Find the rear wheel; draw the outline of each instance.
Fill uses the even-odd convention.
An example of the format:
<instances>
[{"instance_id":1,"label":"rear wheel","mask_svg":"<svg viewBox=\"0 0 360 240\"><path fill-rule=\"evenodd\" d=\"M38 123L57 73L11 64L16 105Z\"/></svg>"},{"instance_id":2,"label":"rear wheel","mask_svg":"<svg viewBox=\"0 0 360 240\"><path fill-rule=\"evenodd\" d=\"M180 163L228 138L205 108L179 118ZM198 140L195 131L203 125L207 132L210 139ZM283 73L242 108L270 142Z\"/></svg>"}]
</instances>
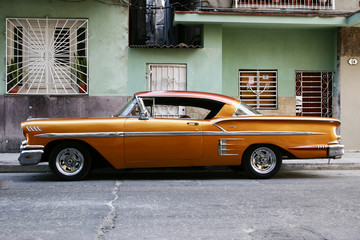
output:
<instances>
[{"instance_id":1,"label":"rear wheel","mask_svg":"<svg viewBox=\"0 0 360 240\"><path fill-rule=\"evenodd\" d=\"M62 180L81 180L87 175L90 170L91 166L91 156L87 148L83 144L76 142L62 142L54 147L49 156L49 166L51 170L56 176Z\"/></svg>"},{"instance_id":2,"label":"rear wheel","mask_svg":"<svg viewBox=\"0 0 360 240\"><path fill-rule=\"evenodd\" d=\"M282 162L282 157L279 150L275 147L271 146L252 146L244 153L242 166L243 165L245 171L249 177L254 178L260 179L264 179L272 177L277 174L280 169Z\"/></svg>"}]
</instances>

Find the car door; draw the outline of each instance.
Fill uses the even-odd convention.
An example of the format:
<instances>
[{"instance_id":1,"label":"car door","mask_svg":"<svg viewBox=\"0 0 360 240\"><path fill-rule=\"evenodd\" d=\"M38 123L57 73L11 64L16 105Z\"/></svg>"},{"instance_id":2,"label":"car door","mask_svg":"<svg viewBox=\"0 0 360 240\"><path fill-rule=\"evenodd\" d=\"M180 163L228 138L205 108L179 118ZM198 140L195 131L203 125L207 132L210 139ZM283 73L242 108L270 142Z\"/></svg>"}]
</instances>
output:
<instances>
[{"instance_id":1,"label":"car door","mask_svg":"<svg viewBox=\"0 0 360 240\"><path fill-rule=\"evenodd\" d=\"M127 167L150 167L183 166L196 165L203 155L203 145L202 126L201 121L189 119L171 119L151 118L144 120L137 118L128 118L125 123L125 130L124 134L125 138L125 161Z\"/></svg>"}]
</instances>

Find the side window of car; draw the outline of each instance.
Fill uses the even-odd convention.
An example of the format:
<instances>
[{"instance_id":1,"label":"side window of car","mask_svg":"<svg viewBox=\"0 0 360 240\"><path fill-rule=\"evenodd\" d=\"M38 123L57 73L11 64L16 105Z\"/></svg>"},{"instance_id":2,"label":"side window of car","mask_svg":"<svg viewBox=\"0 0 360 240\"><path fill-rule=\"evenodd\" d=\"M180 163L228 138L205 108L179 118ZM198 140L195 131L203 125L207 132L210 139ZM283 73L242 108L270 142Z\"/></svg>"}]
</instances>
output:
<instances>
[{"instance_id":1,"label":"side window of car","mask_svg":"<svg viewBox=\"0 0 360 240\"><path fill-rule=\"evenodd\" d=\"M246 116L247 115L246 112L244 112L241 108L237 108L237 109L234 114L236 116Z\"/></svg>"},{"instance_id":2,"label":"side window of car","mask_svg":"<svg viewBox=\"0 0 360 240\"><path fill-rule=\"evenodd\" d=\"M140 116L140 109L138 105L138 103L136 103L129 113L128 117L129 116Z\"/></svg>"}]
</instances>

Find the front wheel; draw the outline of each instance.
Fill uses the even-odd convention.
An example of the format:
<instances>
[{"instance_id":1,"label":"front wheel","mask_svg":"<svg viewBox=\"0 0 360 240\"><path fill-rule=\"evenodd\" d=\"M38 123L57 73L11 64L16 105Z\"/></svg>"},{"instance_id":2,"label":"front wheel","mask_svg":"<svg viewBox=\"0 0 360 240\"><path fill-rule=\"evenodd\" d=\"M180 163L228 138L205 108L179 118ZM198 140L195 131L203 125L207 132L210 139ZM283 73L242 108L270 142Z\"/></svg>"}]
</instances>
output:
<instances>
[{"instance_id":1,"label":"front wheel","mask_svg":"<svg viewBox=\"0 0 360 240\"><path fill-rule=\"evenodd\" d=\"M87 175L90 170L91 166L91 155L88 150L83 144L76 142L63 142L54 147L49 156L49 166L51 170L56 176L62 180L81 180Z\"/></svg>"},{"instance_id":2,"label":"front wheel","mask_svg":"<svg viewBox=\"0 0 360 240\"><path fill-rule=\"evenodd\" d=\"M253 146L246 150L243 157L243 161L242 165L243 165L245 171L249 177L259 179L264 179L272 177L276 175L280 169L282 162L282 157L280 153L277 148L270 146Z\"/></svg>"}]
</instances>

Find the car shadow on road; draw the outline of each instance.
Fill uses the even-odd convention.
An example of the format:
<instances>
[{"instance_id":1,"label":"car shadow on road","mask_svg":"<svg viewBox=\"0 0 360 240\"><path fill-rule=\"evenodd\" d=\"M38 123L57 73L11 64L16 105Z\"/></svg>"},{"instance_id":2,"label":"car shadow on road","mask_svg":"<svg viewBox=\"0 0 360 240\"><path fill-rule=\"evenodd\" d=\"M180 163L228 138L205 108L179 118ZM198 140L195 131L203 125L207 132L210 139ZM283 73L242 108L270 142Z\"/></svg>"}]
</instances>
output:
<instances>
[{"instance_id":1,"label":"car shadow on road","mask_svg":"<svg viewBox=\"0 0 360 240\"><path fill-rule=\"evenodd\" d=\"M233 171L225 167L224 168L201 167L197 168L172 168L138 169L114 170L100 170L90 173L86 179L89 180L151 180L205 180L228 179L246 179L246 175L244 173L238 172Z\"/></svg>"},{"instance_id":2,"label":"car shadow on road","mask_svg":"<svg viewBox=\"0 0 360 240\"><path fill-rule=\"evenodd\" d=\"M85 181L100 180L255 180L259 181L259 179L249 179L247 175L243 172L234 171L227 168L200 168L196 169L180 168L152 169L139 169L103 171L96 171L89 174ZM318 178L326 178L329 176L322 174L318 174L312 171L280 171L276 176L270 179L304 179L309 178L313 179ZM261 181L266 181L269 179L265 179Z\"/></svg>"},{"instance_id":3,"label":"car shadow on road","mask_svg":"<svg viewBox=\"0 0 360 240\"><path fill-rule=\"evenodd\" d=\"M152 169L129 169L125 170L103 169L93 171L84 179L81 181L97 181L120 180L126 181L127 180L131 181L156 180L247 180L260 181L257 179L249 179L245 173L231 170L225 167L207 167L203 168L174 168ZM301 171L281 171L274 177L269 180L294 179L317 179L334 177L319 173L322 171L308 171L305 170ZM16 181L21 182L53 182L60 181L50 172L46 173L35 173L19 174ZM261 181L268 181L269 179L259 180Z\"/></svg>"}]
</instances>

